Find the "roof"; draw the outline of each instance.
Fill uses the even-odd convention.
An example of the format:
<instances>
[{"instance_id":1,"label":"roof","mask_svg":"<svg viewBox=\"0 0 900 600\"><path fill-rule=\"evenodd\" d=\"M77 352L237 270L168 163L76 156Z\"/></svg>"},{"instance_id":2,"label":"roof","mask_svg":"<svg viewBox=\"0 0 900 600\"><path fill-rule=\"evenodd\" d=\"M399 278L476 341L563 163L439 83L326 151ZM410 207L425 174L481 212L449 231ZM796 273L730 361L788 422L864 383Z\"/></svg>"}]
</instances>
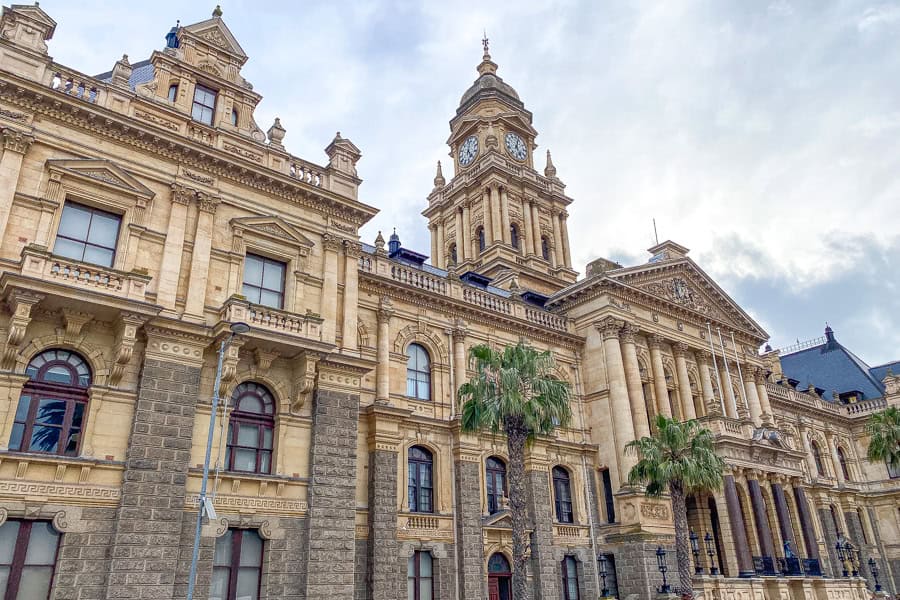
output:
<instances>
[{"instance_id":1,"label":"roof","mask_svg":"<svg viewBox=\"0 0 900 600\"><path fill-rule=\"evenodd\" d=\"M870 374L880 383L883 381L887 374L888 370L892 371L895 375L900 373L900 360L873 367L870 370Z\"/></svg>"},{"instance_id":2,"label":"roof","mask_svg":"<svg viewBox=\"0 0 900 600\"><path fill-rule=\"evenodd\" d=\"M800 382L800 387L804 388L811 384L825 390L825 400L831 400L830 393L835 391L839 394L847 392L861 392L865 400L884 396L884 389L880 379L872 373L872 368L837 341L832 331L827 328L825 341L815 346L797 351L780 357L782 369L785 375ZM888 365L884 365L885 372Z\"/></svg>"},{"instance_id":3,"label":"roof","mask_svg":"<svg viewBox=\"0 0 900 600\"><path fill-rule=\"evenodd\" d=\"M138 85L152 81L154 77L154 67L149 59L141 61L132 64L132 72L129 81L129 86L134 91ZM95 78L109 84L112 79L112 71L109 71L95 76Z\"/></svg>"}]
</instances>

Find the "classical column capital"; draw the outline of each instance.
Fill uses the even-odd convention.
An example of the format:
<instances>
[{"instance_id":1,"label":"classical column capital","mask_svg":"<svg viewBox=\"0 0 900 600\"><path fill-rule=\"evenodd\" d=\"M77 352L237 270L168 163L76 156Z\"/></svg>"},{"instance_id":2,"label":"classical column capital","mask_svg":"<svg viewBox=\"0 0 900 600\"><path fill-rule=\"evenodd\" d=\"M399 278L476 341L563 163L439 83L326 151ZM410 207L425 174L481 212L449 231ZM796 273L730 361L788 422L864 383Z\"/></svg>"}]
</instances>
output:
<instances>
[{"instance_id":1,"label":"classical column capital","mask_svg":"<svg viewBox=\"0 0 900 600\"><path fill-rule=\"evenodd\" d=\"M379 306L376 312L379 325L385 323L389 323L395 312L392 302L388 296L383 296L380 301Z\"/></svg>"},{"instance_id":2,"label":"classical column capital","mask_svg":"<svg viewBox=\"0 0 900 600\"><path fill-rule=\"evenodd\" d=\"M339 237L333 234L325 233L322 237L322 243L324 250L329 251L337 252L340 248L342 244L343 240Z\"/></svg>"},{"instance_id":3,"label":"classical column capital","mask_svg":"<svg viewBox=\"0 0 900 600\"><path fill-rule=\"evenodd\" d=\"M362 247L361 243L355 241L349 240L344 240L343 245L344 245L345 253L348 258L358 259L362 253Z\"/></svg>"},{"instance_id":4,"label":"classical column capital","mask_svg":"<svg viewBox=\"0 0 900 600\"><path fill-rule=\"evenodd\" d=\"M639 332L639 328L635 324L626 321L620 331L620 338L623 343L634 344L635 342L635 335Z\"/></svg>"},{"instance_id":5,"label":"classical column capital","mask_svg":"<svg viewBox=\"0 0 900 600\"><path fill-rule=\"evenodd\" d=\"M704 349L700 349L694 351L695 358L698 364L704 366L711 367L712 363L712 353L708 350Z\"/></svg>"},{"instance_id":6,"label":"classical column capital","mask_svg":"<svg viewBox=\"0 0 900 600\"><path fill-rule=\"evenodd\" d=\"M661 349L665 342L665 338L661 335L657 333L652 333L648 338L648 344L650 348L655 349Z\"/></svg>"},{"instance_id":7,"label":"classical column capital","mask_svg":"<svg viewBox=\"0 0 900 600\"><path fill-rule=\"evenodd\" d=\"M467 324L464 320L456 318L452 321L450 329L451 334L455 342L460 342L464 341L467 334Z\"/></svg>"},{"instance_id":8,"label":"classical column capital","mask_svg":"<svg viewBox=\"0 0 900 600\"><path fill-rule=\"evenodd\" d=\"M623 321L610 317L604 319L593 324L601 334L603 340L612 339L618 339L623 325Z\"/></svg>"},{"instance_id":9,"label":"classical column capital","mask_svg":"<svg viewBox=\"0 0 900 600\"><path fill-rule=\"evenodd\" d=\"M190 204L191 200L195 197L196 191L180 184L173 183L171 187L172 191L172 201L174 203L186 206Z\"/></svg>"},{"instance_id":10,"label":"classical column capital","mask_svg":"<svg viewBox=\"0 0 900 600\"><path fill-rule=\"evenodd\" d=\"M673 345L673 352L676 358L680 357L686 359L690 351L690 346L683 342L679 342Z\"/></svg>"},{"instance_id":11,"label":"classical column capital","mask_svg":"<svg viewBox=\"0 0 900 600\"><path fill-rule=\"evenodd\" d=\"M199 210L206 213L215 214L217 207L221 202L221 198L202 192L197 191L196 194Z\"/></svg>"},{"instance_id":12,"label":"classical column capital","mask_svg":"<svg viewBox=\"0 0 900 600\"><path fill-rule=\"evenodd\" d=\"M766 377L766 371L762 368L758 367L752 370L752 376L755 383L761 385L765 384L767 380Z\"/></svg>"},{"instance_id":13,"label":"classical column capital","mask_svg":"<svg viewBox=\"0 0 900 600\"><path fill-rule=\"evenodd\" d=\"M11 128L6 127L2 129L3 146L5 150L9 150L17 153L24 154L29 148L35 139L33 135Z\"/></svg>"}]
</instances>

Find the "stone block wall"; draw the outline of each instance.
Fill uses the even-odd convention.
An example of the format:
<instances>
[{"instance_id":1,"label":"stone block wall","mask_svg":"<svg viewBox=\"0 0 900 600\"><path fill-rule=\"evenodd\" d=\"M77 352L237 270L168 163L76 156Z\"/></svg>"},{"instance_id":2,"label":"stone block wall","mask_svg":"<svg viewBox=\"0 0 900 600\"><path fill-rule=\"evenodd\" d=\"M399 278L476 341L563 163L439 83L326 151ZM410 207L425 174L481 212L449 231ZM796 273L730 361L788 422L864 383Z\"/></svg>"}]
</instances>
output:
<instances>
[{"instance_id":1,"label":"stone block wall","mask_svg":"<svg viewBox=\"0 0 900 600\"><path fill-rule=\"evenodd\" d=\"M356 539L355 562L356 575L355 580L354 600L371 600L371 596L368 585L368 562L369 539Z\"/></svg>"},{"instance_id":2,"label":"stone block wall","mask_svg":"<svg viewBox=\"0 0 900 600\"><path fill-rule=\"evenodd\" d=\"M77 532L67 532L62 536L58 553L53 596L54 600L98 600L104 598L106 575L110 557L109 551L115 525L116 510L112 508L84 508L81 512L82 525Z\"/></svg>"},{"instance_id":3,"label":"stone block wall","mask_svg":"<svg viewBox=\"0 0 900 600\"><path fill-rule=\"evenodd\" d=\"M617 580L620 597L625 598L632 594L636 594L640 598L651 598L655 596L658 588L662 583L662 576L658 569L656 551L660 544L667 552L667 561L669 569L667 573L667 578L670 585L678 585L676 561L674 543L662 544L652 540L623 540L615 545L612 549L615 559L617 574Z\"/></svg>"},{"instance_id":4,"label":"stone block wall","mask_svg":"<svg viewBox=\"0 0 900 600\"><path fill-rule=\"evenodd\" d=\"M280 517L278 521L280 530L277 536L264 542L263 588L260 595L261 598L274 598L295 600L304 598L308 574L306 569L307 563L308 536L307 531L308 519Z\"/></svg>"},{"instance_id":5,"label":"stone block wall","mask_svg":"<svg viewBox=\"0 0 900 600\"><path fill-rule=\"evenodd\" d=\"M456 538L457 542L457 556L459 573L464 574L459 583L459 600L483 600L486 596L486 576L484 570L484 544L482 536L482 524L480 463L465 461L456 461L457 524Z\"/></svg>"},{"instance_id":6,"label":"stone block wall","mask_svg":"<svg viewBox=\"0 0 900 600\"><path fill-rule=\"evenodd\" d=\"M174 588L174 598L185 598L187 593L195 532L197 511L183 511L180 550ZM194 594L195 600L206 600L209 596L215 548L215 539L210 533L210 528L208 524L203 529L201 534L197 573Z\"/></svg>"},{"instance_id":7,"label":"stone block wall","mask_svg":"<svg viewBox=\"0 0 900 600\"><path fill-rule=\"evenodd\" d=\"M842 566L834 546L837 539L837 532L835 529L829 509L825 508L820 508L817 510L819 519L823 529L828 555L828 561L822 556L820 561L824 575L831 577L840 576L842 573Z\"/></svg>"},{"instance_id":8,"label":"stone block wall","mask_svg":"<svg viewBox=\"0 0 900 600\"><path fill-rule=\"evenodd\" d=\"M369 512L369 540L367 557L368 571L367 579L371 600L390 600L401 596L402 586L396 570L388 567L398 562L397 523L397 510L396 501L398 452L377 449L370 453Z\"/></svg>"},{"instance_id":9,"label":"stone block wall","mask_svg":"<svg viewBox=\"0 0 900 600\"><path fill-rule=\"evenodd\" d=\"M879 576L879 581L884 589L896 594L900 591L900 560L888 561L882 551L878 560ZM875 537L875 542L880 548L884 548L884 542L877 524L875 509L867 508L869 522L873 524L873 529Z\"/></svg>"},{"instance_id":10,"label":"stone block wall","mask_svg":"<svg viewBox=\"0 0 900 600\"><path fill-rule=\"evenodd\" d=\"M529 518L534 527L532 551L530 565L535 600L558 600L560 596L560 581L558 564L554 557L552 545L553 539L553 518L549 484L546 471L533 470L526 472L526 493Z\"/></svg>"}]
</instances>

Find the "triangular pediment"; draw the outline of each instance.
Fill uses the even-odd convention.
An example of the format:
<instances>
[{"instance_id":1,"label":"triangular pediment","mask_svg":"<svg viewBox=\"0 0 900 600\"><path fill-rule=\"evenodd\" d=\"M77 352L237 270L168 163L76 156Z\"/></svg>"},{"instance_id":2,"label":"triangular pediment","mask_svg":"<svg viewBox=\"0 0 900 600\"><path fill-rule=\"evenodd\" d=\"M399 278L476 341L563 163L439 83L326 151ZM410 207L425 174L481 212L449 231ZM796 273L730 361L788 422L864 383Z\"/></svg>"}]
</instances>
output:
<instances>
[{"instance_id":1,"label":"triangular pediment","mask_svg":"<svg viewBox=\"0 0 900 600\"><path fill-rule=\"evenodd\" d=\"M247 60L247 55L227 26L218 16L204 21L183 27L180 32L182 35L186 33L197 40L201 44L207 45L214 49L225 52L240 59L242 63Z\"/></svg>"},{"instance_id":2,"label":"triangular pediment","mask_svg":"<svg viewBox=\"0 0 900 600\"><path fill-rule=\"evenodd\" d=\"M103 159L67 159L63 160L48 160L47 164L51 171L55 170L76 178L93 180L125 190L134 195L150 198L154 196L154 192L145 186L126 170L111 161Z\"/></svg>"},{"instance_id":3,"label":"triangular pediment","mask_svg":"<svg viewBox=\"0 0 900 600\"><path fill-rule=\"evenodd\" d=\"M504 509L490 515L483 517L482 522L484 527L511 529L512 527L511 515L508 509Z\"/></svg>"},{"instance_id":4,"label":"triangular pediment","mask_svg":"<svg viewBox=\"0 0 900 600\"><path fill-rule=\"evenodd\" d=\"M276 216L262 216L260 217L249 217L232 219L231 223L234 228L253 232L262 236L274 238L298 247L307 248L314 246L314 242L301 233L297 228Z\"/></svg>"},{"instance_id":5,"label":"triangular pediment","mask_svg":"<svg viewBox=\"0 0 900 600\"><path fill-rule=\"evenodd\" d=\"M739 329L763 339L767 339L768 335L724 290L691 259L687 257L680 257L670 260L662 260L638 266L607 272L606 277L610 280L637 290L680 308L697 313L707 320L713 321Z\"/></svg>"}]
</instances>

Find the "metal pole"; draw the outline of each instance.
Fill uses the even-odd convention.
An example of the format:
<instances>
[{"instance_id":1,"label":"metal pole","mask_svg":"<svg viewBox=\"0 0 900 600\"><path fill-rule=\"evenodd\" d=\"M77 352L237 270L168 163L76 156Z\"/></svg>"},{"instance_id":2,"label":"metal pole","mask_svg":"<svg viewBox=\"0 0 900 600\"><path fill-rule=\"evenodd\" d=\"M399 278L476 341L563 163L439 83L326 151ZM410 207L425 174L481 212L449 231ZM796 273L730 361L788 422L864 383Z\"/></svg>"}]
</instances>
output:
<instances>
[{"instance_id":1,"label":"metal pole","mask_svg":"<svg viewBox=\"0 0 900 600\"><path fill-rule=\"evenodd\" d=\"M199 503L195 532L187 595L187 600L192 600L195 588L199 553L200 539L204 509L207 500L206 496L212 447L219 397L219 388L221 384L221 380L225 350L235 335L231 335L220 343L217 368L215 378L209 427L201 487L198 504Z\"/></svg>"},{"instance_id":2,"label":"metal pole","mask_svg":"<svg viewBox=\"0 0 900 600\"><path fill-rule=\"evenodd\" d=\"M713 361L713 365L720 393L720 406L723 416L727 416L725 405L725 390L724 390L719 372L712 338L710 322L707 322L708 336Z\"/></svg>"},{"instance_id":3,"label":"metal pole","mask_svg":"<svg viewBox=\"0 0 900 600\"><path fill-rule=\"evenodd\" d=\"M732 330L730 334L733 347L735 355L735 359L738 371L739 378L741 383L741 389L743 396L743 402L745 406L749 408L749 404L746 389L746 385L744 381L740 364L738 351L738 347L735 341L734 333Z\"/></svg>"},{"instance_id":4,"label":"metal pole","mask_svg":"<svg viewBox=\"0 0 900 600\"><path fill-rule=\"evenodd\" d=\"M723 353L723 357L724 367L728 388L728 392L732 398L734 396L734 391L733 387L729 367L728 369L727 356L725 350L723 338L721 333L721 329L717 326L717 331L720 341L720 345ZM723 398L724 400L724 393Z\"/></svg>"}]
</instances>

